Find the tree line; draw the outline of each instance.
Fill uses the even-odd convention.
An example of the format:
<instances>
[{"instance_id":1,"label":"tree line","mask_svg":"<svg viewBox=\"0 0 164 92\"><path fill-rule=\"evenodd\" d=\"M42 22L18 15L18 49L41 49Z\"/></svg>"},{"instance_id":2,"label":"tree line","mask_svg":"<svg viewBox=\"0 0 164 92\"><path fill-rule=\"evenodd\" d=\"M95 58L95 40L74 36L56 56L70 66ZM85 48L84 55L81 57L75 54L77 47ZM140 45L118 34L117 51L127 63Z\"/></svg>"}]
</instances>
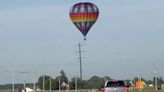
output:
<instances>
[{"instance_id":1,"label":"tree line","mask_svg":"<svg viewBox=\"0 0 164 92\"><path fill-rule=\"evenodd\" d=\"M69 89L75 89L76 84L74 83L77 83L77 89L99 89L103 88L103 86L106 80L112 80L114 79L108 76L102 77L96 76L92 76L90 79L86 80L82 80L78 77L74 77L70 79L72 80L68 81L68 79L64 71L62 70L61 69L60 76L55 77L57 78L52 78L49 76L44 76L45 82L44 81L45 85L45 90L49 90L50 88L50 80L51 78L51 82L52 90L58 90L59 88L59 83L61 88L61 89L65 89L65 88L61 86L63 82L69 85ZM128 86L134 86L137 81L138 81L138 77L135 77L131 80L128 79L126 80L125 81ZM147 80L143 78L140 79L145 82L147 86L148 85L151 84L155 85L155 78L154 76L152 80ZM43 89L43 76L41 76L38 81L38 85L40 89ZM157 80L158 86L159 86L164 83L164 79L163 81L162 77L158 77Z\"/></svg>"},{"instance_id":2,"label":"tree line","mask_svg":"<svg viewBox=\"0 0 164 92\"><path fill-rule=\"evenodd\" d=\"M52 87L51 89L54 90L58 90L59 88L60 87L62 88L60 89L67 89L61 85L64 83L67 83L65 84L69 85L69 89L75 89L75 88L77 84L77 89L82 89L80 88L87 89L98 89L96 88L101 89L103 87L105 80L111 80L113 79L107 76L103 77L94 76L92 77L88 80L82 80L78 77L74 77L70 79L72 80L68 81L68 78L63 70L60 72L60 76L58 76L55 78L51 78L51 77L46 75L42 76L39 77L38 81L38 85L40 89L43 89L43 86L45 90L49 90L50 88L50 84ZM44 81L44 87L43 84L43 79ZM51 80L51 85L50 83ZM60 84L60 86L58 85Z\"/></svg>"},{"instance_id":3,"label":"tree line","mask_svg":"<svg viewBox=\"0 0 164 92\"><path fill-rule=\"evenodd\" d=\"M69 89L75 89L75 88L77 84L77 89L99 89L103 88L103 86L106 80L112 80L114 79L108 76L101 77L97 76L92 76L90 79L86 80L82 80L78 77L74 77L69 80L68 79L68 78L63 70L60 71L60 76L58 76L54 78L50 77L52 76L47 75L41 76L38 78L38 82L36 83L36 87L40 89L43 89L43 86L45 90L50 90L50 85L52 90L59 90L59 85L61 90L63 89L67 89L63 86L62 86L64 82L67 85L69 85ZM134 86L134 84L138 81L138 77L134 77L131 81L130 79L125 80L126 84L130 86ZM147 80L143 78L140 79L145 82L148 86L148 84L153 84L155 85L155 78L154 76L152 80ZM12 84L9 84L5 85L0 85L0 89L8 89L12 88ZM164 83L164 79L163 81L162 77L158 77L156 80L157 80L158 86L159 86ZM15 89L23 89L23 84L15 84ZM26 86L29 87L33 88L33 83L27 83Z\"/></svg>"}]
</instances>

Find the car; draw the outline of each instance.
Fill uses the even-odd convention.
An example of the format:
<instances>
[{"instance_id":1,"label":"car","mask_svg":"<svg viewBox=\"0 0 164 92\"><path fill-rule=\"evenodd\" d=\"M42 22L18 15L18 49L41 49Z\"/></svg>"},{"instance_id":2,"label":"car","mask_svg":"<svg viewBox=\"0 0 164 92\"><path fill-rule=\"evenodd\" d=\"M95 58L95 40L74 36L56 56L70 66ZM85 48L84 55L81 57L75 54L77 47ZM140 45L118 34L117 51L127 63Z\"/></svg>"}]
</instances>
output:
<instances>
[{"instance_id":1,"label":"car","mask_svg":"<svg viewBox=\"0 0 164 92\"><path fill-rule=\"evenodd\" d=\"M107 81L106 81L104 85L103 92L128 92L128 87L123 80L109 80Z\"/></svg>"}]
</instances>

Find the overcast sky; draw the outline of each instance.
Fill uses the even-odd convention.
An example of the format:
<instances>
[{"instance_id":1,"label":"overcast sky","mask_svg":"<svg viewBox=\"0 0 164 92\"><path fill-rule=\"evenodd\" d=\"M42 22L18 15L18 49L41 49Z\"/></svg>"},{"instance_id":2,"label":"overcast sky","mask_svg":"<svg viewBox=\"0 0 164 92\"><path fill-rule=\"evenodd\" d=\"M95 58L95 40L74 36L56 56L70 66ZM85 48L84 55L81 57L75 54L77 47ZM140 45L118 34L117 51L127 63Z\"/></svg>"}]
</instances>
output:
<instances>
[{"instance_id":1,"label":"overcast sky","mask_svg":"<svg viewBox=\"0 0 164 92\"><path fill-rule=\"evenodd\" d=\"M92 2L98 6L100 13L98 20L89 32L87 36L87 41L83 41L83 36L72 23L70 20L69 13L70 7L79 2L84 0L6 0L0 0L0 83L3 84L7 83L11 83L11 73L8 71L26 71L30 73L25 77L29 82L33 80L32 76L34 71L39 72L39 74L49 74L53 76L58 76L61 69L63 69L69 78L73 76L79 75L79 70L78 53L76 52L78 49L77 44L79 43L83 44L82 49L84 51L82 54L83 75L84 79L87 79L94 75L103 76L109 76L115 79L124 79L128 78L131 79L139 74L146 79L152 79L153 75L153 71L156 70L159 76L164 77L164 33L164 0L85 0L86 1ZM16 73L15 77L15 81L19 83L23 81L23 74Z\"/></svg>"}]
</instances>

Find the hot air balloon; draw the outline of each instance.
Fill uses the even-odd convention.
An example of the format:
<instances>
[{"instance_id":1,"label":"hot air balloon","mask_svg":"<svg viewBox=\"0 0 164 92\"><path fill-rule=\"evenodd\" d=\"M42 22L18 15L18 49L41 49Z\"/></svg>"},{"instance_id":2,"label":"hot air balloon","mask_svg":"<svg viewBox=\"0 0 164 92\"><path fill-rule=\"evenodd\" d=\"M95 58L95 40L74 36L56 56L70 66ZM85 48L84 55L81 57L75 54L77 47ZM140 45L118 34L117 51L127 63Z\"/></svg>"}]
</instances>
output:
<instances>
[{"instance_id":1,"label":"hot air balloon","mask_svg":"<svg viewBox=\"0 0 164 92\"><path fill-rule=\"evenodd\" d=\"M75 26L76 26L83 35L84 36L84 40L86 40L86 36L90 29L96 21L99 15L99 11L96 5L92 3L86 2L80 2L82 3L78 3L72 6L70 10L70 17Z\"/></svg>"}]
</instances>

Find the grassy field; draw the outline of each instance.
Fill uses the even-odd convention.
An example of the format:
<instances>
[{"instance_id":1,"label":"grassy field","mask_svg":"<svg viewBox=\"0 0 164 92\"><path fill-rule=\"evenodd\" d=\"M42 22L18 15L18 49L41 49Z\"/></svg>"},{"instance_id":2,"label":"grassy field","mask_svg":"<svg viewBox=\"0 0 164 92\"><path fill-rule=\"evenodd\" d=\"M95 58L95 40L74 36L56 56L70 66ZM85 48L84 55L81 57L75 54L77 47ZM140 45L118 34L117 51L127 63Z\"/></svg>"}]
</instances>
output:
<instances>
[{"instance_id":1,"label":"grassy field","mask_svg":"<svg viewBox=\"0 0 164 92\"><path fill-rule=\"evenodd\" d=\"M164 92L164 90L155 90L155 88L144 88L139 90L133 89L129 90L129 92Z\"/></svg>"}]
</instances>

